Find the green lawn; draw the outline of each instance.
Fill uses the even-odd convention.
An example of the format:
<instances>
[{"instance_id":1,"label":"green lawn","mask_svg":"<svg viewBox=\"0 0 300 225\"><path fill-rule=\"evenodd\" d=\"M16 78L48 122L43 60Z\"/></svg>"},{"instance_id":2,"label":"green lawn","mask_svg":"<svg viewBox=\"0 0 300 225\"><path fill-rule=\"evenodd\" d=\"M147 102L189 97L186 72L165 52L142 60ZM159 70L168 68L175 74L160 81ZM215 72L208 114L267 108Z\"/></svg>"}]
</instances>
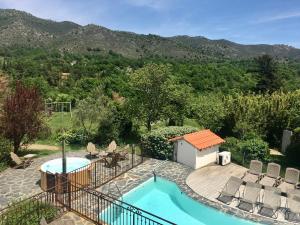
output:
<instances>
[{"instance_id":1,"label":"green lawn","mask_svg":"<svg viewBox=\"0 0 300 225\"><path fill-rule=\"evenodd\" d=\"M57 142L57 134L60 130L64 129L67 130L72 128L72 118L70 113L64 112L56 112L51 114L51 116L46 118L46 123L50 129L51 130L51 134L43 138L38 139L35 143L38 144L43 144L59 146L61 144Z\"/></svg>"}]
</instances>

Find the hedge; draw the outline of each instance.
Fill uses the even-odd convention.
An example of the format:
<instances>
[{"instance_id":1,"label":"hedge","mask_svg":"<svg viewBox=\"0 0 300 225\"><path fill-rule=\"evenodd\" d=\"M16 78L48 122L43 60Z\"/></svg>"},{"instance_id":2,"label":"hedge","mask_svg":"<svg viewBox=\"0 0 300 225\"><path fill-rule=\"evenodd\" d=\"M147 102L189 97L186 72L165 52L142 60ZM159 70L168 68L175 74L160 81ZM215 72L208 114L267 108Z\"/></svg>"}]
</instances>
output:
<instances>
[{"instance_id":1,"label":"hedge","mask_svg":"<svg viewBox=\"0 0 300 225\"><path fill-rule=\"evenodd\" d=\"M141 146L145 154L153 158L162 159L170 159L170 161L173 157L173 144L168 141L168 140L177 136L180 136L197 131L199 129L198 128L186 126L170 126L168 127L156 129L147 134L142 136L141 142Z\"/></svg>"}]
</instances>

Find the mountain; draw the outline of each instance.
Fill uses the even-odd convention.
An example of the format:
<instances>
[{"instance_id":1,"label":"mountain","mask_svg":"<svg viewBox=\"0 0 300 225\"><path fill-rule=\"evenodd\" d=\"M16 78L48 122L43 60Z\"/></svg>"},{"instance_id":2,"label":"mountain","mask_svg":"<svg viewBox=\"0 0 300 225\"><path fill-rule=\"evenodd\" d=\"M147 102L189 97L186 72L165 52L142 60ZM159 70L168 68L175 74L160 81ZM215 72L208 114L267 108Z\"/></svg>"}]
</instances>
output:
<instances>
[{"instance_id":1,"label":"mountain","mask_svg":"<svg viewBox=\"0 0 300 225\"><path fill-rule=\"evenodd\" d=\"M58 22L38 18L28 13L11 9L0 9L0 47L20 46L54 48L62 51L79 52L83 52L92 51L106 53L112 51L127 57L135 58L153 56L159 56L167 58L193 59L210 58L245 58L254 57L263 54L269 54L275 57L282 58L287 58L300 59L300 49L285 45L245 45L239 44L225 40L211 40L201 36L195 37L184 36L164 37L150 34L148 35L143 35L130 32L114 31L101 26L93 25L82 26L75 23L66 21L62 22Z\"/></svg>"}]
</instances>

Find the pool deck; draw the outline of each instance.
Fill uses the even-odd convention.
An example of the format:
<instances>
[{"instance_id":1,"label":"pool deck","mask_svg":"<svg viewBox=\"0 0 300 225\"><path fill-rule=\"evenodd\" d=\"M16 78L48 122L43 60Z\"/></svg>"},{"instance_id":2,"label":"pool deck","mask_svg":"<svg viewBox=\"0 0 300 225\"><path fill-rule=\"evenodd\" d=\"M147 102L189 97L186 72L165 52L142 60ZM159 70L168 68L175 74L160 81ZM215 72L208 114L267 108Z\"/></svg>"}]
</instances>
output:
<instances>
[{"instance_id":1,"label":"pool deck","mask_svg":"<svg viewBox=\"0 0 300 225\"><path fill-rule=\"evenodd\" d=\"M186 184L194 191L199 194L211 200L215 201L219 194L230 177L233 176L241 178L247 170L247 169L241 166L232 163L225 166L213 165L209 166L196 170L189 175L186 180Z\"/></svg>"},{"instance_id":2,"label":"pool deck","mask_svg":"<svg viewBox=\"0 0 300 225\"><path fill-rule=\"evenodd\" d=\"M270 218L259 215L256 213L252 214L238 209L235 204L229 206L216 200L217 195L227 181L230 176L242 177L244 173L247 169L232 163L226 166L213 165L196 170L194 170L186 166L175 162L167 161L162 161L154 159L149 159L142 164L132 169L125 174L113 180L117 185L123 194L131 190L150 178L154 176L152 172L154 168L157 175L176 183L182 191L192 198L200 202L224 212L243 218L261 223L262 224L274 224L278 225L289 224L295 224L283 220L283 213L278 221ZM100 187L96 191L118 195L118 191L114 189L115 185L110 186L109 183ZM243 191L243 185L240 190Z\"/></svg>"}]
</instances>

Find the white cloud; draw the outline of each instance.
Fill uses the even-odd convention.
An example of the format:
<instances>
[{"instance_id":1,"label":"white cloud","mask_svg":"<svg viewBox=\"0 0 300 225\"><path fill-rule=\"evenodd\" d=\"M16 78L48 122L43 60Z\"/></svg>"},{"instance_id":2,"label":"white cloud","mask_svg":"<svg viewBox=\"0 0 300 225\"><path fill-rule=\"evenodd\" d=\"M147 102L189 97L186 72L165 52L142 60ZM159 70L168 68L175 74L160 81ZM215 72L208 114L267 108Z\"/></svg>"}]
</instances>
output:
<instances>
[{"instance_id":1,"label":"white cloud","mask_svg":"<svg viewBox=\"0 0 300 225\"><path fill-rule=\"evenodd\" d=\"M294 11L296 12L291 12L281 13L274 15L273 15L262 17L255 21L255 23L263 23L276 21L281 20L287 19L296 18L300 17L300 11Z\"/></svg>"},{"instance_id":2,"label":"white cloud","mask_svg":"<svg viewBox=\"0 0 300 225\"><path fill-rule=\"evenodd\" d=\"M167 9L171 2L171 0L127 0L127 3L134 6L139 7L144 7L151 8L157 10L162 10Z\"/></svg>"}]
</instances>

